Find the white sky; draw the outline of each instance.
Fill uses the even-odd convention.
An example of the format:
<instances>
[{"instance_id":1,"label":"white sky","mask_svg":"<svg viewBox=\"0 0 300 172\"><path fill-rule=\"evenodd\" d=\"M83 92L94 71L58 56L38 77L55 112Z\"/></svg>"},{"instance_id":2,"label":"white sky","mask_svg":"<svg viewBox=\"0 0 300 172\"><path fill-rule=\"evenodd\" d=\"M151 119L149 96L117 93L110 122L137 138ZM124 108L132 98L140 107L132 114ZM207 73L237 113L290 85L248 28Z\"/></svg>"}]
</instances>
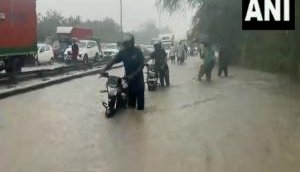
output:
<instances>
[{"instance_id":1,"label":"white sky","mask_svg":"<svg viewBox=\"0 0 300 172\"><path fill-rule=\"evenodd\" d=\"M120 0L37 0L37 12L44 14L47 10L52 9L58 10L63 16L80 15L84 19L102 19L106 17L112 18L119 23L120 19ZM138 29L142 23L150 19L155 20L158 26L159 19L157 9L155 5L155 0L123 0L123 26L125 31L139 30ZM171 16L167 12L162 13L161 22L162 27L165 26L169 26L172 31L176 34L177 38L183 38L190 26L193 14L193 10L189 10L187 11L181 11L176 13Z\"/></svg>"}]
</instances>

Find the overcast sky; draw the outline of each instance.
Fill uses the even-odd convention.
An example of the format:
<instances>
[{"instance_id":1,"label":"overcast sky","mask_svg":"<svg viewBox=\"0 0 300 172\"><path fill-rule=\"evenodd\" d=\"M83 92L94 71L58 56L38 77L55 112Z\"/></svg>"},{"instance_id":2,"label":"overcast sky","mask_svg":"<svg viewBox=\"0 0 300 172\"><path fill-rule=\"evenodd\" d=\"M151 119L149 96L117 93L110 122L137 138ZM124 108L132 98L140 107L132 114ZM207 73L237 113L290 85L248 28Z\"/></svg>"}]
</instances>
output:
<instances>
[{"instance_id":1,"label":"overcast sky","mask_svg":"<svg viewBox=\"0 0 300 172\"><path fill-rule=\"evenodd\" d=\"M120 19L120 0L37 0L37 12L44 14L47 10L52 9L58 10L61 14L65 16L76 15L80 15L84 19L102 19L106 17L112 18L119 23ZM141 24L146 21L151 19L158 24L159 19L157 9L155 5L155 0L123 0L123 26L125 31L138 30ZM185 12L181 11L176 13L171 16L166 12L162 14L161 20L162 26L169 26L176 35L181 38L183 37L190 26L193 13L191 9Z\"/></svg>"}]
</instances>

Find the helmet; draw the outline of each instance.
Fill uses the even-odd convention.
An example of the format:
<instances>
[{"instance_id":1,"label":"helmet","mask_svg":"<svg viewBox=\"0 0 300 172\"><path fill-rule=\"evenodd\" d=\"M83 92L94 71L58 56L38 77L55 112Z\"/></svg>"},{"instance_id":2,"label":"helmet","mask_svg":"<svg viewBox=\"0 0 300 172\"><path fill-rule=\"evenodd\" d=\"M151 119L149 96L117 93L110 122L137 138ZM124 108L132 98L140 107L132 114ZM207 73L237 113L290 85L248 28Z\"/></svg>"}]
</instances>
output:
<instances>
[{"instance_id":1,"label":"helmet","mask_svg":"<svg viewBox=\"0 0 300 172\"><path fill-rule=\"evenodd\" d=\"M122 41L123 39L122 45L123 43L124 48L133 48L135 46L135 42L134 37L132 34L124 34L123 37Z\"/></svg>"},{"instance_id":2,"label":"helmet","mask_svg":"<svg viewBox=\"0 0 300 172\"><path fill-rule=\"evenodd\" d=\"M154 43L154 49L157 50L162 48L162 44L161 41L157 41L155 42Z\"/></svg>"}]
</instances>

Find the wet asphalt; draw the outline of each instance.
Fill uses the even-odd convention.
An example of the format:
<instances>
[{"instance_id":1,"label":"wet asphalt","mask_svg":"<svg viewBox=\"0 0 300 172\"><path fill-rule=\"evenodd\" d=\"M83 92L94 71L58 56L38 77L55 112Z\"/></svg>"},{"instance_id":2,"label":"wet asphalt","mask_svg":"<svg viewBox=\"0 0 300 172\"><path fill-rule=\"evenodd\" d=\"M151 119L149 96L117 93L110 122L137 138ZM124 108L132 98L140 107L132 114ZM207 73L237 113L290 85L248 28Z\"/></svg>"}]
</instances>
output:
<instances>
[{"instance_id":1,"label":"wet asphalt","mask_svg":"<svg viewBox=\"0 0 300 172\"><path fill-rule=\"evenodd\" d=\"M184 66L170 65L172 87L152 92L146 91L146 111L127 110L120 113L112 119L106 119L100 103L106 99L106 94L100 92L104 87L105 79L97 76L91 76L5 99L0 100L0 172L154 172L255 172L298 172L300 168L300 95L299 87L278 76L261 72L235 67L231 69L229 78L219 78L214 75L212 83L196 81L196 77L201 63L199 57L190 57ZM122 69L112 70L114 74L122 76Z\"/></svg>"}]
</instances>

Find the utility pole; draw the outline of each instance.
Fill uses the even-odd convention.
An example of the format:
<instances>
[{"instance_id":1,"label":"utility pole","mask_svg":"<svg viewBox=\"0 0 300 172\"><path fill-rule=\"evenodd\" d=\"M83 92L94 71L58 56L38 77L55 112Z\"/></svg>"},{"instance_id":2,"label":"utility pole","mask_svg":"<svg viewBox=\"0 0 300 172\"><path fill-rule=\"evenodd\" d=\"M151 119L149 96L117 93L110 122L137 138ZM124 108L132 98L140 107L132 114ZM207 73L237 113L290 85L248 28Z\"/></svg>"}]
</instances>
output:
<instances>
[{"instance_id":1,"label":"utility pole","mask_svg":"<svg viewBox=\"0 0 300 172\"><path fill-rule=\"evenodd\" d=\"M157 12L158 10L158 27L160 33L161 30L161 11L158 7Z\"/></svg>"},{"instance_id":2,"label":"utility pole","mask_svg":"<svg viewBox=\"0 0 300 172\"><path fill-rule=\"evenodd\" d=\"M120 0L120 24L121 30L121 34L123 34L123 5L122 0Z\"/></svg>"}]
</instances>

